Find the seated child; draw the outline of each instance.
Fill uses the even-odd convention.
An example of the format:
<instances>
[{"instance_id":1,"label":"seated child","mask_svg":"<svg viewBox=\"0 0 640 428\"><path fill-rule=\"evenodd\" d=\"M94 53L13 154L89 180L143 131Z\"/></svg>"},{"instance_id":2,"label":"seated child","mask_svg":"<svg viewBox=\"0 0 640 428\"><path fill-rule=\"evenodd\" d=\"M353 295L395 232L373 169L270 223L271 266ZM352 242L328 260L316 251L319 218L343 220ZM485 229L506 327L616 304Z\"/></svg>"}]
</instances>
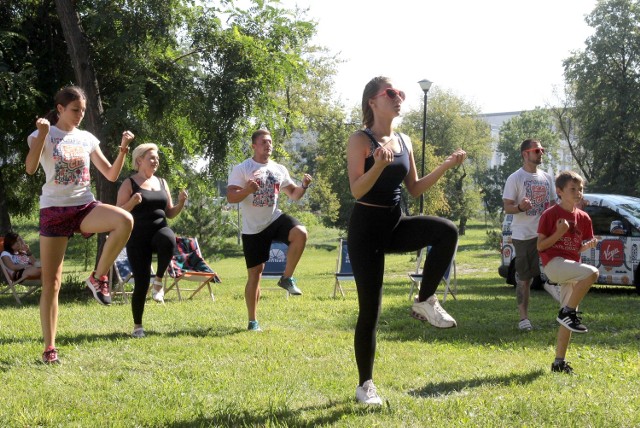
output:
<instances>
[{"instance_id":1,"label":"seated child","mask_svg":"<svg viewBox=\"0 0 640 428\"><path fill-rule=\"evenodd\" d=\"M583 196L583 180L581 176L571 171L561 171L555 179L556 192L561 201L545 211L539 220L537 246L545 275L551 281L561 285L561 308L556 320L560 325L557 338L556 357L551 367L553 372L573 373L573 368L564 360L572 332L585 333L589 330L582 323L577 311L578 306L598 277L599 271L593 266L581 263L580 253L597 245L597 240L593 235L592 222L587 213L578 208Z\"/></svg>"},{"instance_id":2,"label":"seated child","mask_svg":"<svg viewBox=\"0 0 640 428\"><path fill-rule=\"evenodd\" d=\"M39 264L29 249L29 247L17 233L9 232L4 236L4 250L0 255L2 260L12 276L12 280L15 281L21 278L30 279L39 279L41 275L41 269Z\"/></svg>"}]
</instances>

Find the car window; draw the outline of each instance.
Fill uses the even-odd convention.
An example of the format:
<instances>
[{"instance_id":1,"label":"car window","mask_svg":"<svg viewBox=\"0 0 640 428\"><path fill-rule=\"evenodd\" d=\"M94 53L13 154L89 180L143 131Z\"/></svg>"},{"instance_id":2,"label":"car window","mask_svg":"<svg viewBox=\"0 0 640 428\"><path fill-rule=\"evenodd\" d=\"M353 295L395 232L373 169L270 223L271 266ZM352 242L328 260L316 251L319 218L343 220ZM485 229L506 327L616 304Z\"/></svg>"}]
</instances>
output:
<instances>
[{"instance_id":1,"label":"car window","mask_svg":"<svg viewBox=\"0 0 640 428\"><path fill-rule=\"evenodd\" d=\"M610 226L612 221L617 220L622 221L625 229L627 232L626 236L640 236L640 232L631 225L630 222L621 215L606 207L596 206L587 206L583 208L590 215L593 225L593 229L594 235L610 235Z\"/></svg>"}]
</instances>

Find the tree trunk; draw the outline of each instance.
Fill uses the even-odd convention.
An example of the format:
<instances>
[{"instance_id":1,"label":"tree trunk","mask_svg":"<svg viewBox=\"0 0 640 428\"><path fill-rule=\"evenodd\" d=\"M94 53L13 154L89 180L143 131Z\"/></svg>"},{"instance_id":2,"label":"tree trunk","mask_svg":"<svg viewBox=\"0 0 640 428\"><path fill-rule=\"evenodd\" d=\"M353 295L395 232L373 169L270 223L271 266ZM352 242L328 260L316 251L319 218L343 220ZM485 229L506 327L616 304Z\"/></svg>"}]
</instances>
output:
<instances>
[{"instance_id":1,"label":"tree trunk","mask_svg":"<svg viewBox=\"0 0 640 428\"><path fill-rule=\"evenodd\" d=\"M9 207L8 207L6 202L7 198L6 199L5 189L4 185L0 185L0 236L4 237L5 234L11 230L12 226L10 217L8 211ZM4 179L0 170L0 182L4 183L5 177Z\"/></svg>"},{"instance_id":2,"label":"tree trunk","mask_svg":"<svg viewBox=\"0 0 640 428\"><path fill-rule=\"evenodd\" d=\"M460 218L458 230L459 234L459 236L461 236L465 235L466 231L466 227L467 221L468 220L466 216L461 216Z\"/></svg>"},{"instance_id":3,"label":"tree trunk","mask_svg":"<svg viewBox=\"0 0 640 428\"><path fill-rule=\"evenodd\" d=\"M86 129L95 135L100 141L104 140L102 117L103 109L98 82L90 57L89 44L82 28L80 19L73 5L73 0L55 0L57 11L78 85L85 91L87 97L86 104L87 108L84 119ZM103 202L115 204L117 192L115 183L111 183L94 170L93 175L96 181L97 199ZM98 248L96 262L99 258L106 238L106 234L100 234L98 241ZM114 147L105 146L101 147L104 153L113 159Z\"/></svg>"}]
</instances>

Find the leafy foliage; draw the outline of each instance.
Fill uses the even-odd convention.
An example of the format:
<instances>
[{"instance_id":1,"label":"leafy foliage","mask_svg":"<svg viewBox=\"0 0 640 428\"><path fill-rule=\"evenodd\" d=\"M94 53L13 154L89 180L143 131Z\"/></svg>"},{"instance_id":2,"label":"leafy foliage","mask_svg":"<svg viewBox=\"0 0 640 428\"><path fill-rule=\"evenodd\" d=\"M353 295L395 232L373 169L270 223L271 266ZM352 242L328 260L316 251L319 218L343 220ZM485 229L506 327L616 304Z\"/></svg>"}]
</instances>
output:
<instances>
[{"instance_id":1,"label":"leafy foliage","mask_svg":"<svg viewBox=\"0 0 640 428\"><path fill-rule=\"evenodd\" d=\"M35 128L35 118L43 114L50 108L47 93L55 92L61 82L67 82L72 74L69 64L59 60L57 52L64 51L62 35L56 17L50 14L50 3L32 0L8 0L0 3L0 130L0 213L0 232L4 233L11 228L10 215L24 215L30 213L36 206L42 179L41 171L34 179L25 180L24 159L28 150L26 142L27 137Z\"/></svg>"},{"instance_id":2,"label":"leafy foliage","mask_svg":"<svg viewBox=\"0 0 640 428\"><path fill-rule=\"evenodd\" d=\"M586 40L584 51L576 53L564 61L565 75L575 102L573 115L580 124L578 131L579 143L591 153L590 162L586 167L592 177L591 187L595 190L633 195L640 195L640 171L637 167L640 157L640 34L638 30L640 23L640 3L635 0L608 0L598 2L592 13L585 20L596 32Z\"/></svg>"},{"instance_id":3,"label":"leafy foliage","mask_svg":"<svg viewBox=\"0 0 640 428\"><path fill-rule=\"evenodd\" d=\"M434 157L429 163L429 153L426 153L425 164L425 175L457 149L462 148L467 152L468 158L464 165L446 173L439 182L440 190L431 188L425 195L425 204L428 208L427 212L432 212L460 222L460 231L463 235L466 220L477 212L480 207L480 202L477 191L478 185L474 180L476 174L467 174L467 167L472 171L485 171L490 152L490 133L485 123L477 118L478 110L470 103L450 92L435 89L428 97L427 128L426 136L428 147L432 148ZM423 116L422 110L416 110L404 115L402 129L410 135L421 135ZM422 155L417 142L422 140L414 137L414 153L420 176ZM441 199L436 195L429 195L433 192L441 192ZM433 196L437 199L428 199Z\"/></svg>"},{"instance_id":4,"label":"leafy foliage","mask_svg":"<svg viewBox=\"0 0 640 428\"><path fill-rule=\"evenodd\" d=\"M554 124L549 111L539 108L530 111L526 111L504 123L500 131L500 135L497 150L504 155L504 162L501 167L502 173L504 180L503 185L509 175L514 172L522 166L522 156L520 152L520 146L523 141L527 139L532 138L539 140L546 150L543 160L550 162L545 166L553 168L558 161L552 157L557 151L559 144L559 137L554 130Z\"/></svg>"}]
</instances>

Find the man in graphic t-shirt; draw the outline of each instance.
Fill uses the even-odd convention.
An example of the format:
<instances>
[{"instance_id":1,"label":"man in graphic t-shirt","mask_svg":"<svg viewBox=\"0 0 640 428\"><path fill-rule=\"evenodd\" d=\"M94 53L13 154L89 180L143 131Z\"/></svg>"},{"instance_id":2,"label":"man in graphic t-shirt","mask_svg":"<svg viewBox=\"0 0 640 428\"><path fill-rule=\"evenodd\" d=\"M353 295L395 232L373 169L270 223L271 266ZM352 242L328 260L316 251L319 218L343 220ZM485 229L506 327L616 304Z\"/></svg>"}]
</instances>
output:
<instances>
[{"instance_id":1,"label":"man in graphic t-shirt","mask_svg":"<svg viewBox=\"0 0 640 428\"><path fill-rule=\"evenodd\" d=\"M248 274L245 295L249 321L248 330L260 331L257 319L257 306L260 295L260 281L265 263L269 258L269 252L272 241L282 241L289 246L284 274L277 284L293 295L302 295L296 284L293 274L304 250L308 234L306 228L296 219L282 212L276 205L281 191L294 201L303 197L312 180L310 174L305 174L301 186L296 185L292 180L286 168L270 159L273 147L271 135L268 130L258 130L252 134L252 147L254 155L233 168L228 180L227 197L229 203L239 203L242 211L242 234L243 248Z\"/></svg>"},{"instance_id":2,"label":"man in graphic t-shirt","mask_svg":"<svg viewBox=\"0 0 640 428\"><path fill-rule=\"evenodd\" d=\"M542 157L545 151L540 142L534 139L527 139L521 143L520 151L523 161L523 166L507 178L503 194L504 210L506 214L513 214L513 220L511 224L512 238L516 256L515 262L516 274L516 294L520 320L518 326L521 330L531 330L532 326L528 316L528 309L531 283L533 278L540 275L539 258L537 248L537 234L538 222L544 210L555 203L555 186L553 177L538 168L542 161Z\"/></svg>"}]
</instances>

